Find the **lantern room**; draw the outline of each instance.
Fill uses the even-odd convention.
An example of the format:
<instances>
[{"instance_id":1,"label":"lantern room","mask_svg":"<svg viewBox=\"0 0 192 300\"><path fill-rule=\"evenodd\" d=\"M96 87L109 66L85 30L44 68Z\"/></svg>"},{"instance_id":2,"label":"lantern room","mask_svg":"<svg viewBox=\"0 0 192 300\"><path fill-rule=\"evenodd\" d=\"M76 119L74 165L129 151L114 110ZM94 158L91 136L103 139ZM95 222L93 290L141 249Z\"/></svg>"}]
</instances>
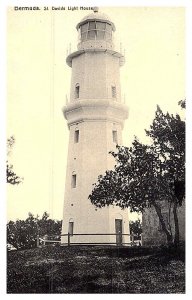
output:
<instances>
[{"instance_id":1,"label":"lantern room","mask_svg":"<svg viewBox=\"0 0 192 300\"><path fill-rule=\"evenodd\" d=\"M113 49L113 33L115 30L115 26L108 16L102 13L98 13L98 9L96 8L95 8L93 13L89 15L84 18L78 23L76 27L78 31L78 41L79 39L78 48L79 50L87 48L95 48L93 47L99 48L97 47L104 48Z\"/></svg>"}]
</instances>

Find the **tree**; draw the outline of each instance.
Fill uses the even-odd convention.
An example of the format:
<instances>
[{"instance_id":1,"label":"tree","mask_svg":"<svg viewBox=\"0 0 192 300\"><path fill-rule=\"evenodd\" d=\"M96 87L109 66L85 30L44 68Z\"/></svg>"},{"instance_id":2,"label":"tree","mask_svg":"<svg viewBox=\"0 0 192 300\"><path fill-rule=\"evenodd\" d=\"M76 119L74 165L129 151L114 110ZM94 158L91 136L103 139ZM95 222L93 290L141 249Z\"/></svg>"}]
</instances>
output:
<instances>
[{"instance_id":1,"label":"tree","mask_svg":"<svg viewBox=\"0 0 192 300\"><path fill-rule=\"evenodd\" d=\"M45 234L54 235L60 235L61 233L61 226L62 222L60 221L50 219L48 213L44 212L41 219L39 219L39 216L34 217L34 215L30 213L29 213L27 218L25 219L27 220L17 220L16 222L10 221L8 222L7 227L7 243L11 244L12 245L17 249L27 249L36 247L37 237L37 235L44 236Z\"/></svg>"},{"instance_id":2,"label":"tree","mask_svg":"<svg viewBox=\"0 0 192 300\"><path fill-rule=\"evenodd\" d=\"M143 212L148 206L153 206L159 218L162 229L166 235L168 243L171 244L173 240L172 233L168 225L167 227L161 211L161 201L167 201L171 210L171 205L173 205L173 211L175 226L175 233L174 242L176 246L179 242L179 230L177 212L178 205L181 205L184 197L185 177L185 123L178 115L174 116L169 114L164 114L158 106L154 120L146 134L151 137L152 141L151 145L144 145L135 137L131 147L117 146L117 152L111 152L116 161L115 170L106 171L105 175L98 176L98 182L94 185L92 193L89 198L93 204L100 208L109 205L114 205L119 206L123 209L129 207L132 212Z\"/></svg>"},{"instance_id":3,"label":"tree","mask_svg":"<svg viewBox=\"0 0 192 300\"><path fill-rule=\"evenodd\" d=\"M14 185L17 184L21 183L23 180L23 178L22 178L17 175L16 174L13 170L13 165L8 162L8 160L7 159L6 166L6 173L7 183ZM9 156L11 152L13 146L15 142L15 140L14 136L12 136L8 139L7 140L7 155Z\"/></svg>"},{"instance_id":4,"label":"tree","mask_svg":"<svg viewBox=\"0 0 192 300\"><path fill-rule=\"evenodd\" d=\"M130 230L130 234L133 234L137 239L141 239L142 227L142 225L140 219L138 219L134 221L130 221L129 224Z\"/></svg>"},{"instance_id":5,"label":"tree","mask_svg":"<svg viewBox=\"0 0 192 300\"><path fill-rule=\"evenodd\" d=\"M184 198L185 192L185 123L177 113L175 117L168 113L164 114L158 106L155 118L152 125L150 126L150 130L145 133L152 138L155 150L158 155L163 162L165 167L164 170L165 176L170 184L171 191L168 193L167 198L171 206L173 203L173 211L175 227L175 245L179 244L179 226L177 212L178 206L181 206ZM180 100L179 105L183 108L185 108L185 100Z\"/></svg>"}]
</instances>

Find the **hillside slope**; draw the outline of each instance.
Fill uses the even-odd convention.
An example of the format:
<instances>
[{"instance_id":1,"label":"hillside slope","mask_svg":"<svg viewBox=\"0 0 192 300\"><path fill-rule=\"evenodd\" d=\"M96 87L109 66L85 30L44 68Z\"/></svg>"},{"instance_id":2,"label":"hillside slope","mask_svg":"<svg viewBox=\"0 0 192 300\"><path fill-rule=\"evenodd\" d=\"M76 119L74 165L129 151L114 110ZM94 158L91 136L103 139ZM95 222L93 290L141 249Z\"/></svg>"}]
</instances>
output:
<instances>
[{"instance_id":1,"label":"hillside slope","mask_svg":"<svg viewBox=\"0 0 192 300\"><path fill-rule=\"evenodd\" d=\"M129 249L125 248L79 247L71 247L47 246L43 248L19 251L8 252L7 261L7 293L106 293L185 293L185 275L184 262L182 258L171 255L161 251L154 251L154 249L133 248Z\"/></svg>"}]
</instances>

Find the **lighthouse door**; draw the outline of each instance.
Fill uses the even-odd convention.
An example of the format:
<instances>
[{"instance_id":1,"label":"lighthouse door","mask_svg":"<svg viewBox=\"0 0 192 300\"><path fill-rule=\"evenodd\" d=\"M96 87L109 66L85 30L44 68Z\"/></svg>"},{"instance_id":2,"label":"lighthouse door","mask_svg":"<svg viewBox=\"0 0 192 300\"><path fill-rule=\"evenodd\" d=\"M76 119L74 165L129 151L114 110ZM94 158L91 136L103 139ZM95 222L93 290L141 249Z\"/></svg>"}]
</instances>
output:
<instances>
[{"instance_id":1,"label":"lighthouse door","mask_svg":"<svg viewBox=\"0 0 192 300\"><path fill-rule=\"evenodd\" d=\"M115 223L116 239L116 244L118 245L122 245L122 220L120 219L115 219Z\"/></svg>"}]
</instances>

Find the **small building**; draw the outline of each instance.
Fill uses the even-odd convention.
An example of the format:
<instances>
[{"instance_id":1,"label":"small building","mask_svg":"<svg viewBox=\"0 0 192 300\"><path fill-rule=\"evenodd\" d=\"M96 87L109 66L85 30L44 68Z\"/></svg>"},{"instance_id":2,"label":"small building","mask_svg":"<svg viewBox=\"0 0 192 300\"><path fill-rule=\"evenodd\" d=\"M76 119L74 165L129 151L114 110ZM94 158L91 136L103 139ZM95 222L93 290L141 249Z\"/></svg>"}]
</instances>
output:
<instances>
[{"instance_id":1,"label":"small building","mask_svg":"<svg viewBox=\"0 0 192 300\"><path fill-rule=\"evenodd\" d=\"M155 207L151 207L146 209L144 213L142 215L142 231L143 229L142 238L142 245L146 246L150 245L152 246L159 245L163 245L167 243L166 235L162 229L162 227L158 216L154 208ZM161 206L162 215L164 219L166 226L171 229L169 230L172 232L173 238L175 233L174 223L174 219L172 209L170 215L169 212L168 201L162 201L161 204L160 202ZM185 240L185 205L183 204L182 206L178 208L178 216L179 226L180 240L183 241Z\"/></svg>"}]
</instances>

